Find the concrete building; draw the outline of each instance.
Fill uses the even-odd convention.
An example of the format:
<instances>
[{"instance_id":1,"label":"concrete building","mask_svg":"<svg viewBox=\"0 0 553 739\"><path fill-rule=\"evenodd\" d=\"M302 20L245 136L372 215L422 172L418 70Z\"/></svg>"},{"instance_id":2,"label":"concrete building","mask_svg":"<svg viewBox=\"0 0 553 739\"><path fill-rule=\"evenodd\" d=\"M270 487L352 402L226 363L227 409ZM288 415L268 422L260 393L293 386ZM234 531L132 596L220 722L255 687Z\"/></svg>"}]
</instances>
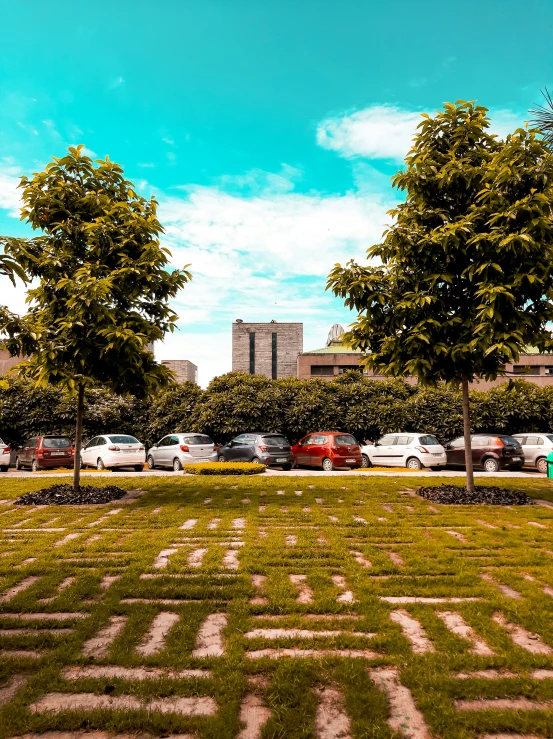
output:
<instances>
[{"instance_id":1,"label":"concrete building","mask_svg":"<svg viewBox=\"0 0 553 739\"><path fill-rule=\"evenodd\" d=\"M303 350L303 323L278 323L274 321L267 323L246 323L239 319L232 325L232 371L238 371L265 376L271 379L276 379L288 377L296 377L298 356Z\"/></svg>"},{"instance_id":2,"label":"concrete building","mask_svg":"<svg viewBox=\"0 0 553 739\"><path fill-rule=\"evenodd\" d=\"M325 347L302 353L298 357L298 375L300 379L316 378L329 380L350 369L357 369L370 379L380 380L387 379L382 375L378 375L361 367L360 363L362 354L351 349L343 343L343 334L347 329L339 324L335 324L330 330ZM533 383L541 387L553 384L553 354L539 354L536 350L528 349L526 353L520 355L519 362L505 366L506 374L493 381L481 381L473 383L472 387L482 390L486 390L502 383L511 378L519 378ZM408 377L405 381L416 384L416 378Z\"/></svg>"},{"instance_id":3,"label":"concrete building","mask_svg":"<svg viewBox=\"0 0 553 739\"><path fill-rule=\"evenodd\" d=\"M177 383L188 381L198 384L198 367L188 360L163 360L160 362L175 374Z\"/></svg>"}]
</instances>

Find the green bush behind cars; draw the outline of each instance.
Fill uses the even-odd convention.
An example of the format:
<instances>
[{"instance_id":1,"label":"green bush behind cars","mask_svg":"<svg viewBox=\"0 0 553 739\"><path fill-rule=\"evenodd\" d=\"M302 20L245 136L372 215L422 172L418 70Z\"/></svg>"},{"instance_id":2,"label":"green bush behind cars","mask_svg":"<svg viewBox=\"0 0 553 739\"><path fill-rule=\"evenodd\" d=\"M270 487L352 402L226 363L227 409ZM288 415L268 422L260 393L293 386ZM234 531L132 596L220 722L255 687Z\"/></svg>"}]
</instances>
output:
<instances>
[{"instance_id":1,"label":"green bush behind cars","mask_svg":"<svg viewBox=\"0 0 553 739\"><path fill-rule=\"evenodd\" d=\"M115 395L99 388L91 389L87 401L84 425L86 437L112 432L133 434L148 446L175 430L203 432L222 444L243 431L256 430L284 433L292 442L312 430L337 429L354 434L359 439L375 439L387 431L418 430L435 434L441 442L462 434L461 396L458 390L442 385L434 389L419 388L399 379L372 381L353 369L331 381L287 379L276 380L240 373L230 373L214 378L205 391L190 382L175 385L146 401ZM40 388L14 376L6 376L8 388L0 390L0 437L12 445L21 444L27 437L40 433L63 433L73 438L76 408L75 399L52 387ZM553 428L553 386L540 388L528 381L510 380L488 391L471 390L471 405L473 432L488 431L507 433L536 430L547 431Z\"/></svg>"}]
</instances>

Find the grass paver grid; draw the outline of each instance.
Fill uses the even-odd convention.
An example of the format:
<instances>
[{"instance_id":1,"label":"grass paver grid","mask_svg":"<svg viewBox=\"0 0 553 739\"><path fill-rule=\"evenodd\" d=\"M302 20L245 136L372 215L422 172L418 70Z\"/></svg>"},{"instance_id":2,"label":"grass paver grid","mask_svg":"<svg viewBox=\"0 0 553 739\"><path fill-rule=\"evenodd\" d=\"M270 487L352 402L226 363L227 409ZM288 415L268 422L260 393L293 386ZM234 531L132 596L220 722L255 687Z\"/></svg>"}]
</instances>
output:
<instances>
[{"instance_id":1,"label":"grass paver grid","mask_svg":"<svg viewBox=\"0 0 553 739\"><path fill-rule=\"evenodd\" d=\"M336 739L373 738L553 737L553 508L542 505L518 508L443 506L416 498L401 478L304 478L200 479L180 478L120 478L121 487L145 490L132 504L95 507L17 507L9 500L43 485L41 480L1 478L0 482L0 738L31 735L62 739L91 732L91 739L112 736L186 736L209 739L289 737ZM508 479L509 486L551 503L553 487L547 480ZM408 485L424 484L412 477Z\"/></svg>"}]
</instances>

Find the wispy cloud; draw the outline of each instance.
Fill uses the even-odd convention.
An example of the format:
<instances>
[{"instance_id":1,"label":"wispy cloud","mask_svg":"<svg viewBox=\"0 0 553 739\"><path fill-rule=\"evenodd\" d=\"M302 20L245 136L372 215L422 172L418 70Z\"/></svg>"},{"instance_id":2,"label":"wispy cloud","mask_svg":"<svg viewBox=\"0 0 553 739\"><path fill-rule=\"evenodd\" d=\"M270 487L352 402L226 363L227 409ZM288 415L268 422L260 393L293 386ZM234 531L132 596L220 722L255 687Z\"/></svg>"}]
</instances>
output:
<instances>
[{"instance_id":1,"label":"wispy cloud","mask_svg":"<svg viewBox=\"0 0 553 739\"><path fill-rule=\"evenodd\" d=\"M14 166L11 164L0 168L0 208L7 210L9 215L15 218L19 218L21 205L20 191L18 187L20 180L20 171Z\"/></svg>"},{"instance_id":2,"label":"wispy cloud","mask_svg":"<svg viewBox=\"0 0 553 739\"><path fill-rule=\"evenodd\" d=\"M125 80L122 76L118 76L118 77L111 81L109 85L110 89L115 89L119 87L124 84Z\"/></svg>"},{"instance_id":3,"label":"wispy cloud","mask_svg":"<svg viewBox=\"0 0 553 739\"><path fill-rule=\"evenodd\" d=\"M171 138L167 137L163 137L162 140L162 141L168 145L173 145L176 143Z\"/></svg>"},{"instance_id":4,"label":"wispy cloud","mask_svg":"<svg viewBox=\"0 0 553 739\"><path fill-rule=\"evenodd\" d=\"M373 159L389 159L401 162L409 150L423 111L406 110L395 106L377 105L355 112L327 118L320 123L317 129L317 142L324 148L335 151L340 155L347 158L362 157ZM490 130L502 138L524 124L525 120L524 114L507 109L490 111L491 125Z\"/></svg>"}]
</instances>

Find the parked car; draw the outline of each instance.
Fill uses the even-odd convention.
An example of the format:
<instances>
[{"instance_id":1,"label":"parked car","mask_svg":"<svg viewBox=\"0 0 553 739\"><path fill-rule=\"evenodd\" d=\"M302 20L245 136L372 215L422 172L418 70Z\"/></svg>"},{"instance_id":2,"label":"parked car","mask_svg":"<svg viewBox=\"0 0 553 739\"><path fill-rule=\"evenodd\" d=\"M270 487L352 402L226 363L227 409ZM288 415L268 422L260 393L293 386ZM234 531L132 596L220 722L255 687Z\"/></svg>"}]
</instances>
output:
<instances>
[{"instance_id":1,"label":"parked car","mask_svg":"<svg viewBox=\"0 0 553 739\"><path fill-rule=\"evenodd\" d=\"M419 470L425 467L436 470L445 467L447 460L445 449L433 435L413 432L399 432L385 435L373 445L366 445L361 447L364 467L373 466L393 466L406 467L413 470Z\"/></svg>"},{"instance_id":2,"label":"parked car","mask_svg":"<svg viewBox=\"0 0 553 739\"><path fill-rule=\"evenodd\" d=\"M343 432L332 431L330 432L315 432L304 437L295 444L292 448L293 459L296 466L307 466L321 468L327 472L338 467L345 467L356 468L362 466L361 448L353 436Z\"/></svg>"},{"instance_id":3,"label":"parked car","mask_svg":"<svg viewBox=\"0 0 553 739\"><path fill-rule=\"evenodd\" d=\"M178 433L165 436L158 443L149 449L147 457L148 468L153 469L160 467L172 468L176 471L182 470L185 463L217 462L217 447L210 437L206 435L191 432L189 433Z\"/></svg>"},{"instance_id":4,"label":"parked car","mask_svg":"<svg viewBox=\"0 0 553 739\"><path fill-rule=\"evenodd\" d=\"M72 467L74 462L74 450L72 442L68 437L57 435L34 436L26 441L24 445L17 450L15 460L15 468L18 470L26 467L30 468L33 472L43 468Z\"/></svg>"},{"instance_id":5,"label":"parked car","mask_svg":"<svg viewBox=\"0 0 553 739\"><path fill-rule=\"evenodd\" d=\"M93 437L81 450L81 467L95 467L99 470L109 469L113 470L124 467L132 467L138 472L144 470L145 454L145 447L132 435L110 434Z\"/></svg>"},{"instance_id":6,"label":"parked car","mask_svg":"<svg viewBox=\"0 0 553 739\"><path fill-rule=\"evenodd\" d=\"M0 438L0 472L8 472L10 461L10 455L11 451L10 447L6 444Z\"/></svg>"},{"instance_id":7,"label":"parked car","mask_svg":"<svg viewBox=\"0 0 553 739\"><path fill-rule=\"evenodd\" d=\"M513 438L521 444L524 455L524 465L535 467L540 473L547 473L547 455L553 452L553 434L545 433L528 432L530 433L514 434Z\"/></svg>"},{"instance_id":8,"label":"parked car","mask_svg":"<svg viewBox=\"0 0 553 739\"><path fill-rule=\"evenodd\" d=\"M474 467L481 467L488 472L496 472L504 468L508 468L517 470L522 468L525 459L521 444L514 437L504 434L476 434L471 436L472 458ZM465 445L463 436L445 444L448 465L465 466Z\"/></svg>"},{"instance_id":9,"label":"parked car","mask_svg":"<svg viewBox=\"0 0 553 739\"><path fill-rule=\"evenodd\" d=\"M245 462L262 463L270 467L278 466L285 470L291 470L293 459L290 443L286 437L278 433L256 432L241 434L219 449L218 458L219 462Z\"/></svg>"}]
</instances>

